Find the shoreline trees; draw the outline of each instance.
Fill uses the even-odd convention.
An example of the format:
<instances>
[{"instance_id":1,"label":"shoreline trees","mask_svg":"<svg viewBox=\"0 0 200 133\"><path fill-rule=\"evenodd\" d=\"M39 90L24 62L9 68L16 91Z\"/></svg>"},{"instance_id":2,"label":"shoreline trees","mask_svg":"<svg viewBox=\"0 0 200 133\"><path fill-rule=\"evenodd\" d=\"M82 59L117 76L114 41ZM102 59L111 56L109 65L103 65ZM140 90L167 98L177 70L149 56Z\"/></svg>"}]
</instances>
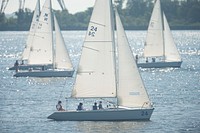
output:
<instances>
[{"instance_id":1,"label":"shoreline trees","mask_svg":"<svg viewBox=\"0 0 200 133\"><path fill-rule=\"evenodd\" d=\"M176 30L189 30L187 29L196 30L196 29L200 30L200 19L199 15L200 9L200 0L161 0L162 7L165 13L169 23L171 29ZM153 7L153 3L152 0L128 0L127 3L126 8L122 8L122 4L124 0L118 0L117 7L122 20L122 22L126 30L146 30L148 26L149 21ZM54 11L57 17L59 23L61 27L61 30L86 30L93 8L89 8L85 11L76 13L77 14L70 14L67 9L62 11L56 10ZM31 10L26 8L25 10L20 10L16 12L12 17L8 17L3 13L0 14L0 31L25 31L29 30L33 14Z\"/></svg>"}]
</instances>

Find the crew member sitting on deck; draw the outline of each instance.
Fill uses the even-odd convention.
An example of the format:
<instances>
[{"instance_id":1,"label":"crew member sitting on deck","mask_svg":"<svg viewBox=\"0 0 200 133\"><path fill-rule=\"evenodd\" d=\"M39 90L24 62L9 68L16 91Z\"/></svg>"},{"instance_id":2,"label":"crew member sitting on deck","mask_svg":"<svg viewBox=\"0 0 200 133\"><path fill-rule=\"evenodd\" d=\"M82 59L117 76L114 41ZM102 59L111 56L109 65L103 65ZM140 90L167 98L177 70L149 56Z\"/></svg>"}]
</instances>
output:
<instances>
[{"instance_id":1,"label":"crew member sitting on deck","mask_svg":"<svg viewBox=\"0 0 200 133\"><path fill-rule=\"evenodd\" d=\"M19 66L19 63L17 59L14 65L15 66Z\"/></svg>"},{"instance_id":2,"label":"crew member sitting on deck","mask_svg":"<svg viewBox=\"0 0 200 133\"><path fill-rule=\"evenodd\" d=\"M83 110L83 103L79 103L77 110Z\"/></svg>"},{"instance_id":3,"label":"crew member sitting on deck","mask_svg":"<svg viewBox=\"0 0 200 133\"><path fill-rule=\"evenodd\" d=\"M152 58L152 62L155 62L155 58Z\"/></svg>"},{"instance_id":4,"label":"crew member sitting on deck","mask_svg":"<svg viewBox=\"0 0 200 133\"><path fill-rule=\"evenodd\" d=\"M59 111L65 111L62 107L61 103L63 102L59 101L58 102L57 106L56 104L56 109Z\"/></svg>"},{"instance_id":5,"label":"crew member sitting on deck","mask_svg":"<svg viewBox=\"0 0 200 133\"><path fill-rule=\"evenodd\" d=\"M98 109L103 109L102 102L103 101L100 101L98 107L100 108Z\"/></svg>"},{"instance_id":6,"label":"crew member sitting on deck","mask_svg":"<svg viewBox=\"0 0 200 133\"><path fill-rule=\"evenodd\" d=\"M97 110L97 103L95 102L93 106L93 110Z\"/></svg>"},{"instance_id":7,"label":"crew member sitting on deck","mask_svg":"<svg viewBox=\"0 0 200 133\"><path fill-rule=\"evenodd\" d=\"M148 63L148 58L146 58L146 63Z\"/></svg>"}]
</instances>

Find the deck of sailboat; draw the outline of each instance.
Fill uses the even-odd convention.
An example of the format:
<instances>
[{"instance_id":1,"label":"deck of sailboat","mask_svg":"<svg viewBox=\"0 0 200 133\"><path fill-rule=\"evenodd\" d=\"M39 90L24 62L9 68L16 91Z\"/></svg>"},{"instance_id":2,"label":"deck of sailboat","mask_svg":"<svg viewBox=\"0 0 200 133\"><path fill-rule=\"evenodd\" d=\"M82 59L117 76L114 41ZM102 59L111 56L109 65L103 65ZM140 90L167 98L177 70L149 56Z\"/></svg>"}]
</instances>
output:
<instances>
[{"instance_id":1,"label":"deck of sailboat","mask_svg":"<svg viewBox=\"0 0 200 133\"><path fill-rule=\"evenodd\" d=\"M72 77L74 72L74 70L71 70L57 69L52 70L54 69L49 70L51 69L47 70L39 70L29 71L19 72L14 75L16 77Z\"/></svg>"},{"instance_id":2,"label":"deck of sailboat","mask_svg":"<svg viewBox=\"0 0 200 133\"><path fill-rule=\"evenodd\" d=\"M48 115L48 119L52 119L58 121L125 121L144 120L150 120L150 118L154 109L155 108L146 108L130 109L117 108L113 109L109 109L97 110L92 110L74 111L59 111L55 112L49 116Z\"/></svg>"},{"instance_id":3,"label":"deck of sailboat","mask_svg":"<svg viewBox=\"0 0 200 133\"><path fill-rule=\"evenodd\" d=\"M182 61L176 61L170 62L166 62L162 61L164 62L149 62L141 63L137 63L137 66L143 68L164 68L168 67L179 68L181 67Z\"/></svg>"}]
</instances>

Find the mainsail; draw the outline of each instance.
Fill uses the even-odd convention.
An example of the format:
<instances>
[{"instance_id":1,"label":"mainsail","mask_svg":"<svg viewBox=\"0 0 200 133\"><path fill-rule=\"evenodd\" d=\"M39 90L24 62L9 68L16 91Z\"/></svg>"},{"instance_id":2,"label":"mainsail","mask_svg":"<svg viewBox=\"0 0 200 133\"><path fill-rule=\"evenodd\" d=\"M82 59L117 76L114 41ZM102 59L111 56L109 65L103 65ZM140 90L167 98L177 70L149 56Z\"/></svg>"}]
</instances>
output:
<instances>
[{"instance_id":1,"label":"mainsail","mask_svg":"<svg viewBox=\"0 0 200 133\"><path fill-rule=\"evenodd\" d=\"M154 7L150 21L148 28L146 40L144 48L144 57L151 57L162 56L164 55L163 36L163 26L162 17L160 1L158 0L157 0L154 6Z\"/></svg>"},{"instance_id":2,"label":"mainsail","mask_svg":"<svg viewBox=\"0 0 200 133\"><path fill-rule=\"evenodd\" d=\"M115 62L114 57L115 51L114 53L113 26L112 14L111 1L109 0L97 0L95 4L91 18L89 24L86 36L82 50L82 53L80 61L77 75L74 87L72 94L72 97L116 97L116 90L115 67Z\"/></svg>"},{"instance_id":3,"label":"mainsail","mask_svg":"<svg viewBox=\"0 0 200 133\"><path fill-rule=\"evenodd\" d=\"M51 2L50 0L46 0L41 12L39 19L39 20L36 31L35 30L35 35L33 39L33 43L32 44L28 61L28 64L44 64L44 65L48 64L52 64L53 62L53 34L52 19Z\"/></svg>"}]
</instances>

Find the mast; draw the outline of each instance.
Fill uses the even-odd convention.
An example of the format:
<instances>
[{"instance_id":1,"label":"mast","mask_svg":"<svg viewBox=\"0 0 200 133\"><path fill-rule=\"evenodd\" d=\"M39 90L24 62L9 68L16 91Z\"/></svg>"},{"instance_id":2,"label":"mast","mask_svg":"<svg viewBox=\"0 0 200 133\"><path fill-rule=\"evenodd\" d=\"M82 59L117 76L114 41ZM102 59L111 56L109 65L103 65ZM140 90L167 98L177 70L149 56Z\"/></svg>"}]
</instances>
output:
<instances>
[{"instance_id":1,"label":"mast","mask_svg":"<svg viewBox=\"0 0 200 133\"><path fill-rule=\"evenodd\" d=\"M112 4L112 0L111 1L111 6L110 4L111 9L110 7L111 17L112 28L113 36L113 49L114 55L113 53L114 58L113 56L114 62L114 68L115 74L116 88L116 97L117 99L118 87L118 82L119 82L118 78L117 65L117 61L116 63L117 59L116 55L117 53L116 52L117 48L116 50L115 34L115 26L116 22L115 15L115 11L117 10L115 6L115 5ZM117 109L118 107L118 98L117 100Z\"/></svg>"},{"instance_id":2,"label":"mast","mask_svg":"<svg viewBox=\"0 0 200 133\"><path fill-rule=\"evenodd\" d=\"M158 0L160 5L161 21L162 27L161 32L162 32L163 46L163 56L165 62L165 37L164 32L165 28L164 27L164 23L163 12L160 0Z\"/></svg>"},{"instance_id":3,"label":"mast","mask_svg":"<svg viewBox=\"0 0 200 133\"><path fill-rule=\"evenodd\" d=\"M53 71L56 68L56 64L55 63L57 62L55 60L56 59L56 52L55 52L55 48L57 47L55 46L56 44L52 46L52 53L53 55L52 55L52 60L53 60ZM55 24L57 23L55 22L56 20L55 20L56 18L55 18L55 15L54 12L52 12L52 8L51 11L52 13L51 13L51 17L52 19L51 19L51 23L54 24L54 28L56 28ZM55 42L53 41L53 37L52 37L52 44L55 44L53 42ZM52 25L52 31L53 31L53 25ZM56 29L55 29L55 32L56 32ZM57 34L55 33L55 34ZM53 20L54 20L54 21ZM54 23L53 22L54 22Z\"/></svg>"},{"instance_id":4,"label":"mast","mask_svg":"<svg viewBox=\"0 0 200 133\"><path fill-rule=\"evenodd\" d=\"M54 49L55 46L52 44L54 44L53 37L53 24L55 25L55 22L53 23L54 16L53 12L52 11L52 5L51 0L50 1L50 8L49 6L50 10L49 8L50 12L50 17L51 15L50 19L51 18L50 22L51 20L51 29L52 33L51 31L52 38L51 36L52 48L52 59L53 67L53 71L55 68L55 55L54 57L55 53L55 49L54 51L55 47Z\"/></svg>"}]
</instances>

